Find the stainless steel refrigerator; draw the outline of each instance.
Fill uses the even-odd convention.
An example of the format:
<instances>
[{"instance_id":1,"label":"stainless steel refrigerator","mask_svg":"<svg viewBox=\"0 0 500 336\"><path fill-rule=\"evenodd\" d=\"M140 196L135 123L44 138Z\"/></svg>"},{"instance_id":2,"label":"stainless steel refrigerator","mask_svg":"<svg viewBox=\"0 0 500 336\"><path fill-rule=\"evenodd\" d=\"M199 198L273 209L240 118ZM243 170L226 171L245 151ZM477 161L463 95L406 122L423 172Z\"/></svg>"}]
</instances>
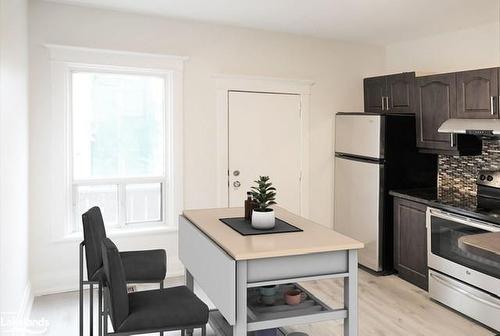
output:
<instances>
[{"instance_id":1,"label":"stainless steel refrigerator","mask_svg":"<svg viewBox=\"0 0 500 336\"><path fill-rule=\"evenodd\" d=\"M437 167L437 155L417 153L416 142L415 116L409 115L388 115L362 112L358 113L336 113L335 124L334 202L334 230L363 242L366 247L359 252L359 264L376 272L391 272L393 268L393 232L392 199L388 194L389 190L428 187L436 187Z\"/></svg>"}]
</instances>

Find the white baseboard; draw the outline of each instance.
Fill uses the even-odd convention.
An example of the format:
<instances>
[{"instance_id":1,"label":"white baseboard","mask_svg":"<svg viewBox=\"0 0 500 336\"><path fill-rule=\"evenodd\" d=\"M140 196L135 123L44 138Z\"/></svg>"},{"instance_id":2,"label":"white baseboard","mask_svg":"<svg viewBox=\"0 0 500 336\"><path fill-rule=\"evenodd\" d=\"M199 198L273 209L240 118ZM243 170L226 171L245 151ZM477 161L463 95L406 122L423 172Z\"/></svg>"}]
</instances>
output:
<instances>
[{"instance_id":1,"label":"white baseboard","mask_svg":"<svg viewBox=\"0 0 500 336\"><path fill-rule=\"evenodd\" d=\"M61 293L75 291L79 290L79 278L78 265L76 265L76 269L71 271L52 272L48 273L35 275L32 277L33 289L32 291L34 296L38 296ZM170 262L167 266L168 271L167 274L167 278L176 277L184 275L184 266L177 258L174 260L169 260Z\"/></svg>"},{"instance_id":2,"label":"white baseboard","mask_svg":"<svg viewBox=\"0 0 500 336\"><path fill-rule=\"evenodd\" d=\"M30 281L28 280L21 298L19 298L17 302L19 305L16 311L8 311L2 312L2 323L0 326L0 335L25 336L32 334L29 325L34 298Z\"/></svg>"}]
</instances>

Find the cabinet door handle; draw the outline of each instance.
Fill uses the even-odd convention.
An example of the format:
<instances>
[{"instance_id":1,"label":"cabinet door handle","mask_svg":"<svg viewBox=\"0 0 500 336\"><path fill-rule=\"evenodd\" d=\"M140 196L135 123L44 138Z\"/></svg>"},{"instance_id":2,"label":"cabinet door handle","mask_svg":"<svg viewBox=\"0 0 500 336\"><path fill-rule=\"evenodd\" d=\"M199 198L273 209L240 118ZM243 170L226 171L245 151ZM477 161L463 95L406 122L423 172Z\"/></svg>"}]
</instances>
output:
<instances>
[{"instance_id":1,"label":"cabinet door handle","mask_svg":"<svg viewBox=\"0 0 500 336\"><path fill-rule=\"evenodd\" d=\"M389 97L388 96L384 97L386 98L386 110L389 111Z\"/></svg>"},{"instance_id":2,"label":"cabinet door handle","mask_svg":"<svg viewBox=\"0 0 500 336\"><path fill-rule=\"evenodd\" d=\"M385 110L384 103L384 98L386 97L382 96L381 99L381 104L382 110Z\"/></svg>"},{"instance_id":3,"label":"cabinet door handle","mask_svg":"<svg viewBox=\"0 0 500 336\"><path fill-rule=\"evenodd\" d=\"M496 97L492 96L491 95L490 106L490 114L493 115L494 115L494 98Z\"/></svg>"},{"instance_id":4,"label":"cabinet door handle","mask_svg":"<svg viewBox=\"0 0 500 336\"><path fill-rule=\"evenodd\" d=\"M451 147L454 147L454 135L452 132L450 135L450 141Z\"/></svg>"}]
</instances>

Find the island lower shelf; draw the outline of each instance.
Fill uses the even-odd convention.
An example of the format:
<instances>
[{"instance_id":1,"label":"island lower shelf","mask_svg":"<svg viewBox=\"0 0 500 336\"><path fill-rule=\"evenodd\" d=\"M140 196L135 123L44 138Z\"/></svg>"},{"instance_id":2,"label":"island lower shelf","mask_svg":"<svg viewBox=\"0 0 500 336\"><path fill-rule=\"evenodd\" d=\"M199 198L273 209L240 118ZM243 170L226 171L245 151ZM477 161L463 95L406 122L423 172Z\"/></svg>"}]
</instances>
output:
<instances>
[{"instance_id":1,"label":"island lower shelf","mask_svg":"<svg viewBox=\"0 0 500 336\"><path fill-rule=\"evenodd\" d=\"M347 317L347 309L334 309L330 307L299 284L292 284L290 289L298 289L305 293L305 298L299 305L287 305L282 298L277 299L275 305L265 305L259 302L258 288L248 288L247 325L248 335L253 335L255 331L284 327L287 326L305 324L331 320L343 319ZM213 310L210 317L210 324L220 335L227 336L232 336L232 328L219 312Z\"/></svg>"}]
</instances>

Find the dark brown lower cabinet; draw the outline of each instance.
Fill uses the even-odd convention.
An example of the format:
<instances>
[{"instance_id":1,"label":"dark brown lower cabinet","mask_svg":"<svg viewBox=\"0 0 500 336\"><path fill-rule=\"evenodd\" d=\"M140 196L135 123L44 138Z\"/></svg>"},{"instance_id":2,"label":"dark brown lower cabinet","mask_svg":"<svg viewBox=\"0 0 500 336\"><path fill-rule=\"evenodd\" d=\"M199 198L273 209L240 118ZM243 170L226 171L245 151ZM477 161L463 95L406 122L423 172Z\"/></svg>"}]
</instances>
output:
<instances>
[{"instance_id":1,"label":"dark brown lower cabinet","mask_svg":"<svg viewBox=\"0 0 500 336\"><path fill-rule=\"evenodd\" d=\"M395 197L394 200L394 265L401 278L425 290L428 290L427 244L426 221L426 211L427 207L423 204Z\"/></svg>"}]
</instances>

